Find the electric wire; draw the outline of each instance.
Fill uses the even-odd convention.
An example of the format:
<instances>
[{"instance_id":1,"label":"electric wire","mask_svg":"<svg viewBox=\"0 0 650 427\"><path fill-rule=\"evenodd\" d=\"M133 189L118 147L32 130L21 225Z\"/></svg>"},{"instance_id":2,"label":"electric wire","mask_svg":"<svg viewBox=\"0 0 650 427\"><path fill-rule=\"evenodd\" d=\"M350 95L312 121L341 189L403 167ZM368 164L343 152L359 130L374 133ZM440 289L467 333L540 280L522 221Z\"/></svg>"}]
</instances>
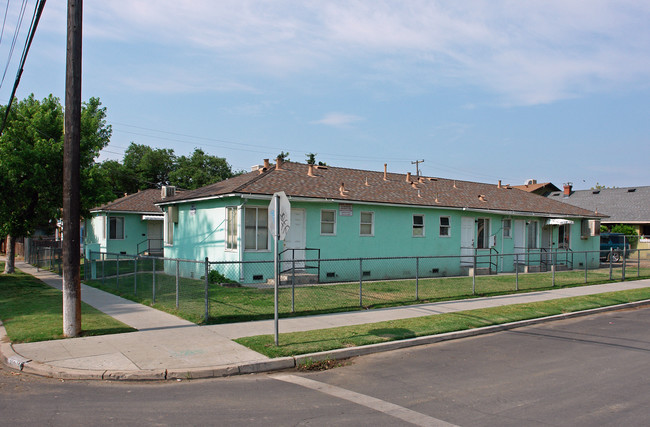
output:
<instances>
[{"instance_id":1,"label":"electric wire","mask_svg":"<svg viewBox=\"0 0 650 427\"><path fill-rule=\"evenodd\" d=\"M9 65L10 65L14 50L17 40L22 24L27 5L27 0L23 0L21 6L20 12L19 13L18 22L15 29L14 28L14 33L7 60L4 70L2 78L0 81L0 88L3 85Z\"/></svg>"},{"instance_id":2,"label":"electric wire","mask_svg":"<svg viewBox=\"0 0 650 427\"><path fill-rule=\"evenodd\" d=\"M10 1L8 0L7 1L5 11L5 13L3 21L2 28L0 31L0 45L2 44L2 40L3 38L6 21L8 14L9 5Z\"/></svg>"},{"instance_id":3,"label":"electric wire","mask_svg":"<svg viewBox=\"0 0 650 427\"><path fill-rule=\"evenodd\" d=\"M0 128L0 135L2 135L11 107L16 91L20 82L26 59L34 37L36 29L46 2L46 0L39 0L36 4L29 30L27 39L24 47L23 52L14 84L6 110L6 113Z\"/></svg>"}]
</instances>

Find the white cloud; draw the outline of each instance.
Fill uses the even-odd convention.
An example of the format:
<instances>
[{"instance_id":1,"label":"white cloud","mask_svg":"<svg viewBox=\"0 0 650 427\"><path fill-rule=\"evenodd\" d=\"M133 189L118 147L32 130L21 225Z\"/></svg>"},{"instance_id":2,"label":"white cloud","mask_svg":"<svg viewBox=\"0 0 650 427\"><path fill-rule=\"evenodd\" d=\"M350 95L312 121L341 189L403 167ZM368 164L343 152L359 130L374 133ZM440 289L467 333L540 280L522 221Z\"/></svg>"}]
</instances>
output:
<instances>
[{"instance_id":1,"label":"white cloud","mask_svg":"<svg viewBox=\"0 0 650 427\"><path fill-rule=\"evenodd\" d=\"M376 85L409 85L427 92L438 85L473 86L493 94L503 103L520 105L545 103L627 85L645 85L650 76L650 3L633 0L610 1L604 0L543 0L514 1L478 0L470 2L363 0L316 2L226 0L217 2L206 0L133 0L129 2L105 0L86 4L84 31L88 38L113 41L134 47L141 46L141 60L165 51L195 52L210 59L214 65L228 64L222 73L231 72L230 80L238 81L237 69L251 79L259 76L290 81L303 75L322 74L334 79L369 82Z\"/></svg>"},{"instance_id":2,"label":"white cloud","mask_svg":"<svg viewBox=\"0 0 650 427\"><path fill-rule=\"evenodd\" d=\"M363 120L361 117L354 115L347 114L336 112L327 113L322 119L310 122L314 124L319 124L341 128L346 127L355 122Z\"/></svg>"}]
</instances>

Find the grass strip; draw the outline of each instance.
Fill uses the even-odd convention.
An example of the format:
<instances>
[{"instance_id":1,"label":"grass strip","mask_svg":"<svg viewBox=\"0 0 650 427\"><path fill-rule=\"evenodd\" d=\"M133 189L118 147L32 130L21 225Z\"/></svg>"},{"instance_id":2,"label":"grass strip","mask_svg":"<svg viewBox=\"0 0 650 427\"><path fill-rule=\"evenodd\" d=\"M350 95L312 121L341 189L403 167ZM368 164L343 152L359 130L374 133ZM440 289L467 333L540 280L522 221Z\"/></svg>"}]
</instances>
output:
<instances>
[{"instance_id":1,"label":"grass strip","mask_svg":"<svg viewBox=\"0 0 650 427\"><path fill-rule=\"evenodd\" d=\"M0 316L9 337L13 343L31 342L58 339L64 338L62 325L63 323L62 292L45 284L32 276L17 270L15 274L0 274ZM134 331L136 330L82 302L82 336L101 335ZM4 263L0 263L0 269L4 269Z\"/></svg>"},{"instance_id":2,"label":"grass strip","mask_svg":"<svg viewBox=\"0 0 650 427\"><path fill-rule=\"evenodd\" d=\"M279 338L280 345L276 347L274 343L274 334L240 338L234 341L269 357L282 357L378 343L482 327L602 307L643 300L650 299L650 288L635 289L546 301L472 310L383 322L325 329L281 334Z\"/></svg>"}]
</instances>

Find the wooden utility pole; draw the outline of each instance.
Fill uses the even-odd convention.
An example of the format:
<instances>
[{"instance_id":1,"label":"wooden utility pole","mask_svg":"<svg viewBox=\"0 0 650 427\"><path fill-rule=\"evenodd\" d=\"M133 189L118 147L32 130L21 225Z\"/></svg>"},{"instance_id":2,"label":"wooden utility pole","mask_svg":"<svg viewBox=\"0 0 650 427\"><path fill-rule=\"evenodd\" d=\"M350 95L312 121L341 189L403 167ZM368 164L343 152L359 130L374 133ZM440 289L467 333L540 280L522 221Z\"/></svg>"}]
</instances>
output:
<instances>
[{"instance_id":1,"label":"wooden utility pole","mask_svg":"<svg viewBox=\"0 0 650 427\"><path fill-rule=\"evenodd\" d=\"M416 165L416 177L420 178L419 177L419 163L423 163L425 161L423 160L415 160L417 161L412 161L411 163Z\"/></svg>"},{"instance_id":2,"label":"wooden utility pole","mask_svg":"<svg viewBox=\"0 0 650 427\"><path fill-rule=\"evenodd\" d=\"M63 256L63 331L65 337L77 337L81 331L80 245L80 143L82 51L82 6L83 0L68 0L67 39L64 138L63 193L63 240L62 244Z\"/></svg>"}]
</instances>

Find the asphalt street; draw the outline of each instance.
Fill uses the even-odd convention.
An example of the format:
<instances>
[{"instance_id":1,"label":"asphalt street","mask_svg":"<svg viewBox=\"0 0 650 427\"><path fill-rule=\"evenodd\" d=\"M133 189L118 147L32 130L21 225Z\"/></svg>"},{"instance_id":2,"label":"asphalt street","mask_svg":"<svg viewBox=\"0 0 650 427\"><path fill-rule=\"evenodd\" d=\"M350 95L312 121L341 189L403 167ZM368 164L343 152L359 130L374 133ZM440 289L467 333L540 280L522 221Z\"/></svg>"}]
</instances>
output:
<instances>
[{"instance_id":1,"label":"asphalt street","mask_svg":"<svg viewBox=\"0 0 650 427\"><path fill-rule=\"evenodd\" d=\"M180 425L371 425L550 426L647 425L650 409L647 404L650 381L646 373L650 362L650 308L612 312L453 341L366 356L350 360L344 366L321 372L290 371L216 379L155 383L151 382L67 381L28 376L2 367L0 373L0 425Z\"/></svg>"}]
</instances>

